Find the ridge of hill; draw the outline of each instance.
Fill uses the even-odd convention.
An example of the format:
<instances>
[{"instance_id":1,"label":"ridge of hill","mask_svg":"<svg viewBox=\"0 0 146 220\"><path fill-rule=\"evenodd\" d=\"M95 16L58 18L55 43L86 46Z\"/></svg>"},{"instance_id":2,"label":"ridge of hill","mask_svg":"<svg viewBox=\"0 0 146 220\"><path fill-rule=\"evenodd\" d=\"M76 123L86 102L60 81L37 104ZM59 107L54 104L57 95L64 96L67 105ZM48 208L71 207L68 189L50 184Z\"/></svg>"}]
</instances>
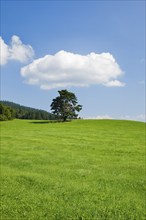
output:
<instances>
[{"instance_id":1,"label":"ridge of hill","mask_svg":"<svg viewBox=\"0 0 146 220\"><path fill-rule=\"evenodd\" d=\"M55 118L56 117L52 114L44 110L34 108L25 106L9 101L0 101L0 103L6 106L10 107L15 110L15 118L22 119L30 119L47 120L54 120Z\"/></svg>"}]
</instances>

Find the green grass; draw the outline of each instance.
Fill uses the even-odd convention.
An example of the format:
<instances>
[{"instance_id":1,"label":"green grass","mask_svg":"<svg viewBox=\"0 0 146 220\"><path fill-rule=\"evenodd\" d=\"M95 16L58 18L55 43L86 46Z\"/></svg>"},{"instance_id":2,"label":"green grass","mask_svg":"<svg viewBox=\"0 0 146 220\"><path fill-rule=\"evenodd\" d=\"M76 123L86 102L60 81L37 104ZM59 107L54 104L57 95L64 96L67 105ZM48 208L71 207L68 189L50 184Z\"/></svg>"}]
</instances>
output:
<instances>
[{"instance_id":1,"label":"green grass","mask_svg":"<svg viewBox=\"0 0 146 220\"><path fill-rule=\"evenodd\" d=\"M19 120L0 122L1 128L1 220L19 220L23 219L30 220L106 220L142 220L146 219L145 186L145 165L145 123L140 122L108 120L80 120L64 123L42 123L38 121Z\"/></svg>"}]
</instances>

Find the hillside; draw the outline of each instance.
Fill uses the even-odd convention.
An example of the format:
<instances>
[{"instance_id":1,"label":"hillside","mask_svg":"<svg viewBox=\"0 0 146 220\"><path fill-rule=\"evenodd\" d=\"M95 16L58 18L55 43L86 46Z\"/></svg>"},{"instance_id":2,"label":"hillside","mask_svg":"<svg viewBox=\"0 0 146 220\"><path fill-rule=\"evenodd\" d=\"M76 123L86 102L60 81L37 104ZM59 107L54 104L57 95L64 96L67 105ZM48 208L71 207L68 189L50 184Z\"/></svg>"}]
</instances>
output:
<instances>
[{"instance_id":1,"label":"hillside","mask_svg":"<svg viewBox=\"0 0 146 220\"><path fill-rule=\"evenodd\" d=\"M13 219L50 220L99 220L105 219L120 220L126 219L133 220L145 219L145 185L145 123L141 122L108 120L77 120L66 123L50 123L49 121L25 120L14 120L12 121L0 122L1 128L1 218L5 220Z\"/></svg>"},{"instance_id":2,"label":"hillside","mask_svg":"<svg viewBox=\"0 0 146 220\"><path fill-rule=\"evenodd\" d=\"M42 110L29 107L28 107L21 105L11 102L7 101L0 101L0 103L4 104L5 105L10 107L15 110L15 118L22 119L30 119L47 120L51 120L55 119L55 116L52 114L46 111Z\"/></svg>"}]
</instances>

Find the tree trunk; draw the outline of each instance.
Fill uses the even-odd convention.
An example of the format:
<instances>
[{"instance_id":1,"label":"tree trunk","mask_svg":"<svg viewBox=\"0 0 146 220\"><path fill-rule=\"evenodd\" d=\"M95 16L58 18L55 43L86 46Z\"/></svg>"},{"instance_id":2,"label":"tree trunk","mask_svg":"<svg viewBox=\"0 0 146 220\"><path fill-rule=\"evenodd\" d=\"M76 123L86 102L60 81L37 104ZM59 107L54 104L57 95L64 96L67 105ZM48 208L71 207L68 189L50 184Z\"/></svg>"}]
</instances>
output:
<instances>
[{"instance_id":1,"label":"tree trunk","mask_svg":"<svg viewBox=\"0 0 146 220\"><path fill-rule=\"evenodd\" d=\"M63 118L63 122L65 122L67 120L67 116L64 116Z\"/></svg>"}]
</instances>

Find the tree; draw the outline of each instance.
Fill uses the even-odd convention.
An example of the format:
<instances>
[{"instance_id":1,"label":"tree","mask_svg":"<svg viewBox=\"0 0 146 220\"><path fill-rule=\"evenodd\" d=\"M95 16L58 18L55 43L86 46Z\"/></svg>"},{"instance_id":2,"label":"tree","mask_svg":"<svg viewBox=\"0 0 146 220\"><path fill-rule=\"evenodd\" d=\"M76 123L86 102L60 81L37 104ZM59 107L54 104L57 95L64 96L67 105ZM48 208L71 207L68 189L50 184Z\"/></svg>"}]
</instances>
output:
<instances>
[{"instance_id":1,"label":"tree","mask_svg":"<svg viewBox=\"0 0 146 220\"><path fill-rule=\"evenodd\" d=\"M73 118L77 118L78 114L75 113L78 112L82 109L82 107L81 105L77 105L77 99L74 93L69 92L66 90L60 90L62 91L58 91L59 95L59 96L52 100L51 107L52 113L56 115L57 117L62 119L65 122L68 118L73 119Z\"/></svg>"},{"instance_id":2,"label":"tree","mask_svg":"<svg viewBox=\"0 0 146 220\"><path fill-rule=\"evenodd\" d=\"M4 105L0 103L0 121L4 121L14 119L15 117L15 110L8 106Z\"/></svg>"}]
</instances>

